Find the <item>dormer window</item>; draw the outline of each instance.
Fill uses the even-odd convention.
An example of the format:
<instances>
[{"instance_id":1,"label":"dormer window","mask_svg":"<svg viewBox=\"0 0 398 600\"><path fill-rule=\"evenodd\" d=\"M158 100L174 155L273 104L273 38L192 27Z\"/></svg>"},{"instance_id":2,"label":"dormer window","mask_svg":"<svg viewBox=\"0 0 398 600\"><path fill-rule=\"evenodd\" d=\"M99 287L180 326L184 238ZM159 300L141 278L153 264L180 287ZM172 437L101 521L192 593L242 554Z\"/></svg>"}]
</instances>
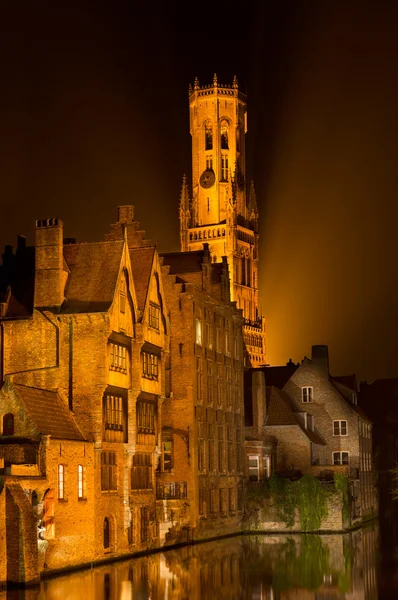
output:
<instances>
[{"instance_id":1,"label":"dormer window","mask_svg":"<svg viewBox=\"0 0 398 600\"><path fill-rule=\"evenodd\" d=\"M302 387L302 402L305 403L312 403L313 399L313 388L309 386L304 386L306 387Z\"/></svg>"},{"instance_id":2,"label":"dormer window","mask_svg":"<svg viewBox=\"0 0 398 600\"><path fill-rule=\"evenodd\" d=\"M14 416L12 413L8 413L3 416L3 435L14 435Z\"/></svg>"}]
</instances>

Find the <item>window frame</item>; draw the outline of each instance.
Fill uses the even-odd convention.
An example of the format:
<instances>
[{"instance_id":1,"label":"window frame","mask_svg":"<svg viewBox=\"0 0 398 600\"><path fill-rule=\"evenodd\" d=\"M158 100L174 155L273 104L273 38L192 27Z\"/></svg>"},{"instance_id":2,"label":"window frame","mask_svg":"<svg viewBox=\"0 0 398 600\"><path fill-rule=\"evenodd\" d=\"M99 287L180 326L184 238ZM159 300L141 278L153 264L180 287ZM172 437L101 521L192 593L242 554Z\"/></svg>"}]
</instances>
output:
<instances>
[{"instance_id":1,"label":"window frame","mask_svg":"<svg viewBox=\"0 0 398 600\"><path fill-rule=\"evenodd\" d=\"M142 376L147 379L158 380L159 378L159 358L157 354L149 352L145 350L141 350Z\"/></svg>"},{"instance_id":2,"label":"window frame","mask_svg":"<svg viewBox=\"0 0 398 600\"><path fill-rule=\"evenodd\" d=\"M148 321L149 327L155 330L156 331L160 331L160 306L153 302L149 302L149 314Z\"/></svg>"},{"instance_id":3,"label":"window frame","mask_svg":"<svg viewBox=\"0 0 398 600\"><path fill-rule=\"evenodd\" d=\"M336 437L347 437L348 435L348 422L345 418L341 420L333 420L333 436ZM345 423L345 433L342 433L342 423ZM338 424L338 433L336 433L336 424Z\"/></svg>"},{"instance_id":4,"label":"window frame","mask_svg":"<svg viewBox=\"0 0 398 600\"><path fill-rule=\"evenodd\" d=\"M333 466L346 466L350 464L350 453L347 451L336 451L332 452L332 462ZM335 462L335 455L339 455L340 456L340 460L339 462ZM343 462L343 455L347 455L347 462Z\"/></svg>"},{"instance_id":5,"label":"window frame","mask_svg":"<svg viewBox=\"0 0 398 600\"><path fill-rule=\"evenodd\" d=\"M78 495L78 499L81 500L85 498L84 493L84 468L82 464L78 464L77 471L77 479Z\"/></svg>"},{"instance_id":6,"label":"window frame","mask_svg":"<svg viewBox=\"0 0 398 600\"><path fill-rule=\"evenodd\" d=\"M260 456L258 455L254 455L250 454L252 455L248 455L248 475L249 481L260 481ZM252 479L251 476L251 471L256 468L257 474L256 479ZM250 460L255 460L256 462L256 467L250 465Z\"/></svg>"},{"instance_id":7,"label":"window frame","mask_svg":"<svg viewBox=\"0 0 398 600\"><path fill-rule=\"evenodd\" d=\"M64 501L65 499L65 465L61 463L62 464L58 464L57 475L57 484L58 500Z\"/></svg>"},{"instance_id":8,"label":"window frame","mask_svg":"<svg viewBox=\"0 0 398 600\"><path fill-rule=\"evenodd\" d=\"M313 386L302 386L301 390L302 394L301 399L303 404L308 404L313 403L313 396L314 398L313 390Z\"/></svg>"}]
</instances>

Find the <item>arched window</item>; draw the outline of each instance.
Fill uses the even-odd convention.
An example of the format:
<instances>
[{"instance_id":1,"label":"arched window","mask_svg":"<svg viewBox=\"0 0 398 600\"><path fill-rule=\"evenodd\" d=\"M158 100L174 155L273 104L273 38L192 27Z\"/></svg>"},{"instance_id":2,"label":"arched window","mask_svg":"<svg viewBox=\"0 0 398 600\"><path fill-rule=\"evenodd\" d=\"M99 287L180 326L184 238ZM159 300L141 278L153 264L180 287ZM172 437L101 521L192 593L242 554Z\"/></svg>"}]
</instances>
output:
<instances>
[{"instance_id":1,"label":"arched window","mask_svg":"<svg viewBox=\"0 0 398 600\"><path fill-rule=\"evenodd\" d=\"M211 123L209 121L205 123L205 150L212 150L213 148L213 136Z\"/></svg>"},{"instance_id":2,"label":"arched window","mask_svg":"<svg viewBox=\"0 0 398 600\"><path fill-rule=\"evenodd\" d=\"M229 149L228 134L228 123L226 120L222 120L224 121L221 121L221 130L220 128L221 134L220 138L221 140L221 149L227 150Z\"/></svg>"},{"instance_id":3,"label":"arched window","mask_svg":"<svg viewBox=\"0 0 398 600\"><path fill-rule=\"evenodd\" d=\"M14 433L14 416L12 413L8 413L3 416L3 435L13 435Z\"/></svg>"},{"instance_id":4,"label":"arched window","mask_svg":"<svg viewBox=\"0 0 398 600\"><path fill-rule=\"evenodd\" d=\"M105 549L109 548L110 546L110 524L108 518L104 518L103 529L103 544Z\"/></svg>"}]
</instances>

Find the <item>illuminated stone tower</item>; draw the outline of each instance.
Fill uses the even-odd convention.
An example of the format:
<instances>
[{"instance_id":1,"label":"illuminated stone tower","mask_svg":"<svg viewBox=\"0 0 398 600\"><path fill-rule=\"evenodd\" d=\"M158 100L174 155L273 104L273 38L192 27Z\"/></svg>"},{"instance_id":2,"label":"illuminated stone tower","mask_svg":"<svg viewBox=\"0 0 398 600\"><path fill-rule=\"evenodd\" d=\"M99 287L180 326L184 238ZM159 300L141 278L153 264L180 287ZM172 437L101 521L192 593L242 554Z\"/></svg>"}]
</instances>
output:
<instances>
[{"instance_id":1,"label":"illuminated stone tower","mask_svg":"<svg viewBox=\"0 0 398 600\"><path fill-rule=\"evenodd\" d=\"M190 120L190 131L192 138L192 197L184 175L180 199L180 235L182 252L202 249L204 242L208 242L213 261L221 262L221 256L227 256L231 282L231 298L243 312L245 323L244 333L246 345L253 366L265 365L265 334L264 319L258 312L258 211L253 182L249 188L245 178L246 171L245 156L245 134L247 130L247 111L246 96L238 88L236 76L231 86L219 85L215 74L212 85L200 86L197 78L189 90Z\"/></svg>"}]
</instances>

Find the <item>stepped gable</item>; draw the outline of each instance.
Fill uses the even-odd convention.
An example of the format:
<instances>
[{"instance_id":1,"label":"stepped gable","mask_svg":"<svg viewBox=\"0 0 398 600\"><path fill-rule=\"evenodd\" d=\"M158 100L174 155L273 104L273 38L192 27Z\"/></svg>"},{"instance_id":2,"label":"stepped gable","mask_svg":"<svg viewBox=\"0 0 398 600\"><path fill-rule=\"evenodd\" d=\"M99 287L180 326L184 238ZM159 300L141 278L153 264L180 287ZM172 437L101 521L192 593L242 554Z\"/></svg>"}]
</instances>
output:
<instances>
[{"instance_id":1,"label":"stepped gable","mask_svg":"<svg viewBox=\"0 0 398 600\"><path fill-rule=\"evenodd\" d=\"M62 313L106 312L112 304L113 300L121 263L124 241L84 243L65 245L63 250L66 263L70 272L65 290L66 300L61 309Z\"/></svg>"},{"instance_id":2,"label":"stepped gable","mask_svg":"<svg viewBox=\"0 0 398 600\"><path fill-rule=\"evenodd\" d=\"M13 383L13 387L40 434L49 435L55 438L84 441L85 439L78 427L72 414L57 392L31 387Z\"/></svg>"},{"instance_id":3,"label":"stepped gable","mask_svg":"<svg viewBox=\"0 0 398 600\"><path fill-rule=\"evenodd\" d=\"M139 311L143 311L145 304L154 257L155 251L155 246L150 247L129 249L130 258L138 307Z\"/></svg>"}]
</instances>

